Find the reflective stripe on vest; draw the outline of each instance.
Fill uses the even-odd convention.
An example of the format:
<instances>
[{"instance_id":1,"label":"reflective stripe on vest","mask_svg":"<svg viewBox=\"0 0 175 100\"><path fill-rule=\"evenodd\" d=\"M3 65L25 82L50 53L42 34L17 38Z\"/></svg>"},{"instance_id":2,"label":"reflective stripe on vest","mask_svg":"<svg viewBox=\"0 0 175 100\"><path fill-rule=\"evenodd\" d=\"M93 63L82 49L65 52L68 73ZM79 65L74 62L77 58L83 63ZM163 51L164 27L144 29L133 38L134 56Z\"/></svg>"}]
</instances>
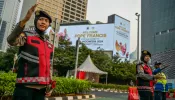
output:
<instances>
[{"instance_id":1,"label":"reflective stripe on vest","mask_svg":"<svg viewBox=\"0 0 175 100\"><path fill-rule=\"evenodd\" d=\"M21 57L25 59L35 63L39 63L39 57L35 56L32 55L26 52L22 51L18 56L19 58L18 59L22 58ZM50 61L50 64L52 64L52 58Z\"/></svg>"},{"instance_id":2,"label":"reflective stripe on vest","mask_svg":"<svg viewBox=\"0 0 175 100\"><path fill-rule=\"evenodd\" d=\"M32 59L24 55L20 54L19 55L19 56L27 60L35 63L39 63L39 61L37 60Z\"/></svg>"},{"instance_id":3,"label":"reflective stripe on vest","mask_svg":"<svg viewBox=\"0 0 175 100\"><path fill-rule=\"evenodd\" d=\"M152 89L152 87L146 86L137 86L138 89Z\"/></svg>"},{"instance_id":4,"label":"reflective stripe on vest","mask_svg":"<svg viewBox=\"0 0 175 100\"><path fill-rule=\"evenodd\" d=\"M39 57L35 56L32 55L26 52L22 51L21 54L25 55L33 59L39 60Z\"/></svg>"},{"instance_id":5,"label":"reflective stripe on vest","mask_svg":"<svg viewBox=\"0 0 175 100\"><path fill-rule=\"evenodd\" d=\"M23 78L18 78L16 79L16 83L24 83L37 82L50 82L50 78L49 77L45 78L47 77L25 77Z\"/></svg>"},{"instance_id":6,"label":"reflective stripe on vest","mask_svg":"<svg viewBox=\"0 0 175 100\"><path fill-rule=\"evenodd\" d=\"M154 88L153 87L143 86L137 86L137 89L146 90L146 89L151 91L153 93L154 92Z\"/></svg>"}]
</instances>

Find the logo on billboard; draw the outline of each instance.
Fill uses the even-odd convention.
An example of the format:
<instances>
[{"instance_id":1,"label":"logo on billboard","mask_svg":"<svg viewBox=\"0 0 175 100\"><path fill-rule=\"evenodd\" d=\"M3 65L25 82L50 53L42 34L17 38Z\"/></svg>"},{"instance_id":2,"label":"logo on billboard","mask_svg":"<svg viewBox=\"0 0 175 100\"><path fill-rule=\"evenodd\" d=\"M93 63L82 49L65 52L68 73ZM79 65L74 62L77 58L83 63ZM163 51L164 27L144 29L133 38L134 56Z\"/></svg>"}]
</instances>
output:
<instances>
[{"instance_id":1,"label":"logo on billboard","mask_svg":"<svg viewBox=\"0 0 175 100\"><path fill-rule=\"evenodd\" d=\"M89 27L87 27L87 30L89 30Z\"/></svg>"},{"instance_id":2,"label":"logo on billboard","mask_svg":"<svg viewBox=\"0 0 175 100\"><path fill-rule=\"evenodd\" d=\"M91 29L94 30L95 30L95 27L92 27ZM85 29L88 30L91 28L88 27Z\"/></svg>"},{"instance_id":3,"label":"logo on billboard","mask_svg":"<svg viewBox=\"0 0 175 100\"><path fill-rule=\"evenodd\" d=\"M121 27L122 26L125 26L125 23L120 22Z\"/></svg>"}]
</instances>

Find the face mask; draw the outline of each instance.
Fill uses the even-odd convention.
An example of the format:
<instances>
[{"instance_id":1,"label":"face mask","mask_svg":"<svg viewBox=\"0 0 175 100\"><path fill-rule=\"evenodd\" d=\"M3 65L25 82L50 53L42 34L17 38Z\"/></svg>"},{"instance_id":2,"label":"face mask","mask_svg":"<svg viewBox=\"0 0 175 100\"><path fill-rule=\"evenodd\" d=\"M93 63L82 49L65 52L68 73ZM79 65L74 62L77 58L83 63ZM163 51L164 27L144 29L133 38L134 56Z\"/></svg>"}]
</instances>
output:
<instances>
[{"instance_id":1,"label":"face mask","mask_svg":"<svg viewBox=\"0 0 175 100\"><path fill-rule=\"evenodd\" d=\"M150 65L151 65L151 59L150 59L147 64Z\"/></svg>"}]
</instances>

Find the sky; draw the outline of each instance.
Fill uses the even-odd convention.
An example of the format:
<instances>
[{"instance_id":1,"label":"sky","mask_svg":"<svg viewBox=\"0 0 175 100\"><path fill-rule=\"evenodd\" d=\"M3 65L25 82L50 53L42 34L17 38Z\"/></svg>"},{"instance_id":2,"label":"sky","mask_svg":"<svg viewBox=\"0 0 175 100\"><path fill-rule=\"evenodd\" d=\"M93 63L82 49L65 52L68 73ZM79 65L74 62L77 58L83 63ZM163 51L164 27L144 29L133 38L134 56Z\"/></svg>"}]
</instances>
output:
<instances>
[{"instance_id":1,"label":"sky","mask_svg":"<svg viewBox=\"0 0 175 100\"><path fill-rule=\"evenodd\" d=\"M87 12L87 16L86 19L93 23L97 22L95 21L100 21L106 23L109 15L116 14L126 19L130 20L130 52L132 52L136 49L137 43L137 16L135 14L137 11L140 15L141 9L141 0L88 0Z\"/></svg>"}]
</instances>

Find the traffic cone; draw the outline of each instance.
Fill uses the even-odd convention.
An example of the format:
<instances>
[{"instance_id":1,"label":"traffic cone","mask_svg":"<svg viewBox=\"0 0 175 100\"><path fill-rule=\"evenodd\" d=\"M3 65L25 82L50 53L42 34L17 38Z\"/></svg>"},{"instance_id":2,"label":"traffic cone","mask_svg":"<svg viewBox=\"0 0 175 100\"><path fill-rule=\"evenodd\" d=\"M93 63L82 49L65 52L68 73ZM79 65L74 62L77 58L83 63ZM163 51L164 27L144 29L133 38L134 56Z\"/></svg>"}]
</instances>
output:
<instances>
[{"instance_id":1,"label":"traffic cone","mask_svg":"<svg viewBox=\"0 0 175 100\"><path fill-rule=\"evenodd\" d=\"M139 100L139 98L138 91L136 87L129 87L128 92L129 90L128 96L128 100Z\"/></svg>"},{"instance_id":2,"label":"traffic cone","mask_svg":"<svg viewBox=\"0 0 175 100\"><path fill-rule=\"evenodd\" d=\"M170 98L170 93L168 92L166 92L166 98Z\"/></svg>"},{"instance_id":3,"label":"traffic cone","mask_svg":"<svg viewBox=\"0 0 175 100\"><path fill-rule=\"evenodd\" d=\"M175 92L174 90L173 98L175 98Z\"/></svg>"}]
</instances>

